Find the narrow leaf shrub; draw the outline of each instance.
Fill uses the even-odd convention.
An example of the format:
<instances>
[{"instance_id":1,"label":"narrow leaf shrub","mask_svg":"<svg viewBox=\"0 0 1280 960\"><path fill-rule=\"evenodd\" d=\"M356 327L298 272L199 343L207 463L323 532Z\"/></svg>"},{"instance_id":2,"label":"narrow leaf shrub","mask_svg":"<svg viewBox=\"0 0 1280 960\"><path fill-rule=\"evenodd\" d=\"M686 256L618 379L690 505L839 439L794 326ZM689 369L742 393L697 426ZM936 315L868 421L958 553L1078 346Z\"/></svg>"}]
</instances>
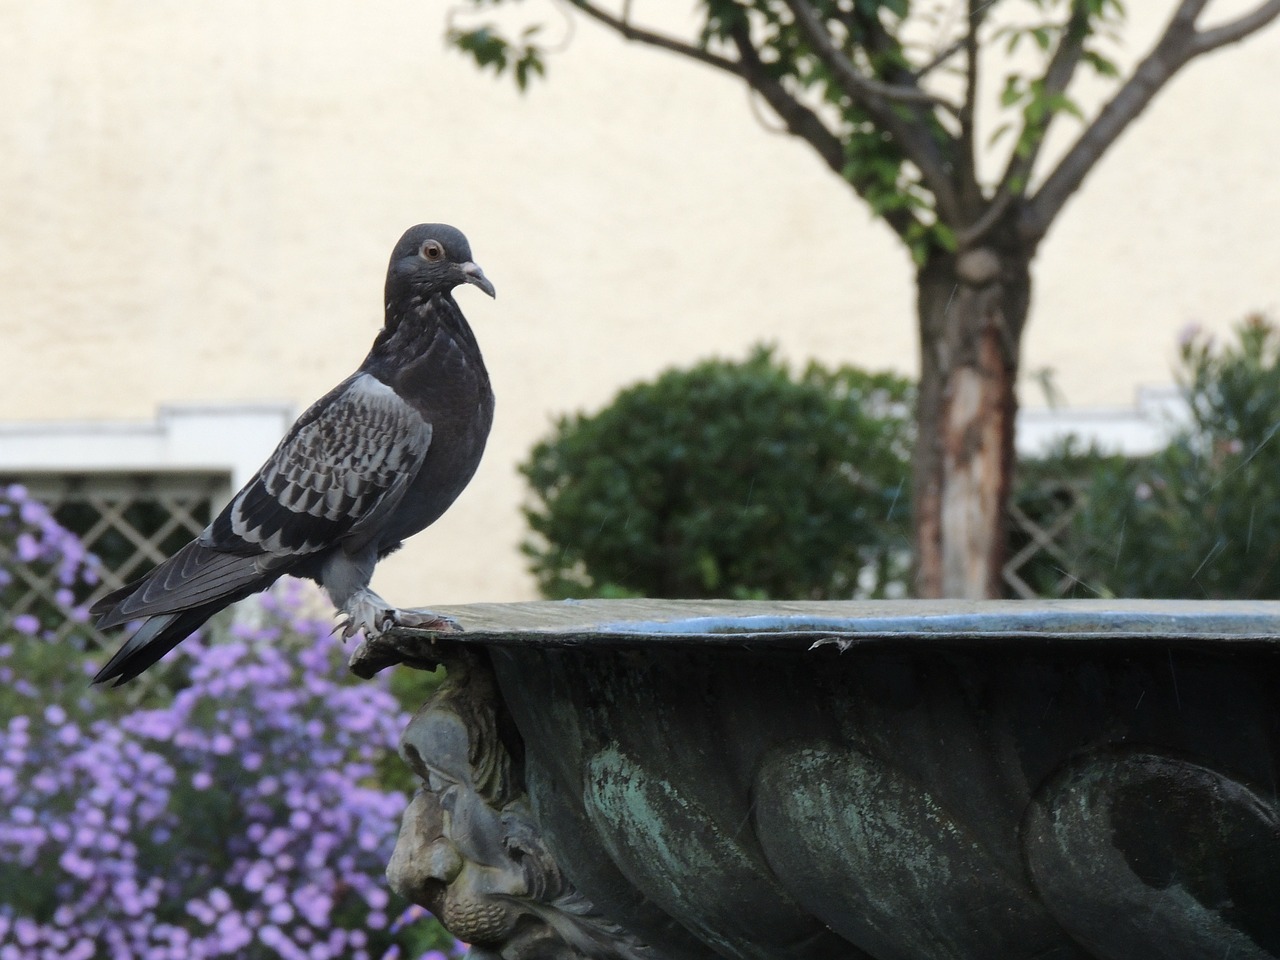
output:
<instances>
[{"instance_id":1,"label":"narrow leaf shrub","mask_svg":"<svg viewBox=\"0 0 1280 960\"><path fill-rule=\"evenodd\" d=\"M1195 331L1182 338L1176 375L1190 412L1190 421L1163 450L1142 459L1099 457L1088 472L1083 507L1063 540L1083 596L1218 599L1280 599L1280 328L1259 315L1240 323L1231 339L1222 343Z\"/></svg>"}]
</instances>

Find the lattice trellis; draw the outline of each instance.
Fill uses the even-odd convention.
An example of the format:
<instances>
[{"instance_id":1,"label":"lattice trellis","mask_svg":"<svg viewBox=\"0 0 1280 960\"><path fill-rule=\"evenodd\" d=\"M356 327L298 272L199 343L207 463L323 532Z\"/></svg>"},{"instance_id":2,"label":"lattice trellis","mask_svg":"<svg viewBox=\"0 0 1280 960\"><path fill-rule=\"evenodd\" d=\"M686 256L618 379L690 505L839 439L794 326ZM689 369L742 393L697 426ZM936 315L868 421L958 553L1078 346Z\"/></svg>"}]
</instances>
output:
<instances>
[{"instance_id":1,"label":"lattice trellis","mask_svg":"<svg viewBox=\"0 0 1280 960\"><path fill-rule=\"evenodd\" d=\"M1067 597L1076 593L1082 582L1071 572L1075 562L1063 547L1062 537L1084 505L1087 485L1082 481L1058 480L1043 483L1019 492L1009 505L1010 536L1009 540L1011 553L1002 570L1003 580L1011 597L1022 599Z\"/></svg>"},{"instance_id":2,"label":"lattice trellis","mask_svg":"<svg viewBox=\"0 0 1280 960\"><path fill-rule=\"evenodd\" d=\"M46 504L60 524L77 534L88 549L102 560L102 581L91 590L82 588L75 601L89 603L139 576L180 548L206 526L228 494L229 477L223 473L27 475L0 478L0 483L22 483L33 497ZM16 590L8 590L14 616L43 605L57 605L56 595L61 587L54 572L12 562L13 557L0 556L0 561L14 576ZM73 635L95 645L114 643L90 626L65 619L54 629L56 640L64 640ZM0 554L8 548L0 542Z\"/></svg>"}]
</instances>

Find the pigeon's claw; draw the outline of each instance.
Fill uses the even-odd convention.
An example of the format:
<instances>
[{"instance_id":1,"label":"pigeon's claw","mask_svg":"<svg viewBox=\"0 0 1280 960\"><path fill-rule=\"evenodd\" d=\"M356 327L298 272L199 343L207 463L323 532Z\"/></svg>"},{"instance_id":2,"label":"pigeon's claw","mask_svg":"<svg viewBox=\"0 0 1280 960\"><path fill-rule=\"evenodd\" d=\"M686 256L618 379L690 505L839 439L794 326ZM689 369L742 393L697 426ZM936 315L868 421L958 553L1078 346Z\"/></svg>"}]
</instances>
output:
<instances>
[{"instance_id":1,"label":"pigeon's claw","mask_svg":"<svg viewBox=\"0 0 1280 960\"><path fill-rule=\"evenodd\" d=\"M335 633L340 631L341 638L344 643L358 633L363 629L357 621L353 617L348 617L339 621L335 629Z\"/></svg>"},{"instance_id":2,"label":"pigeon's claw","mask_svg":"<svg viewBox=\"0 0 1280 960\"><path fill-rule=\"evenodd\" d=\"M396 609L369 588L363 588L351 596L342 607L340 612L346 619L339 622L344 642L362 630L367 637L379 636L387 627L388 621L392 619Z\"/></svg>"},{"instance_id":3,"label":"pigeon's claw","mask_svg":"<svg viewBox=\"0 0 1280 960\"><path fill-rule=\"evenodd\" d=\"M344 641L362 631L367 638L374 638L396 627L402 627L444 633L462 632L462 628L456 620L427 610L402 610L393 606L371 590L365 588L352 596L342 608L341 612L345 617L334 630L341 629Z\"/></svg>"},{"instance_id":4,"label":"pigeon's claw","mask_svg":"<svg viewBox=\"0 0 1280 960\"><path fill-rule=\"evenodd\" d=\"M442 633L460 633L463 628L452 618L439 615L427 610L401 610L390 607L382 623L382 630L377 632L364 631L363 637L352 652L349 663L352 670L359 676L368 678L389 666L406 662L421 669L433 669L440 663L434 654L435 644L434 638L425 643L417 638L398 636L388 632L394 627L404 627Z\"/></svg>"}]
</instances>

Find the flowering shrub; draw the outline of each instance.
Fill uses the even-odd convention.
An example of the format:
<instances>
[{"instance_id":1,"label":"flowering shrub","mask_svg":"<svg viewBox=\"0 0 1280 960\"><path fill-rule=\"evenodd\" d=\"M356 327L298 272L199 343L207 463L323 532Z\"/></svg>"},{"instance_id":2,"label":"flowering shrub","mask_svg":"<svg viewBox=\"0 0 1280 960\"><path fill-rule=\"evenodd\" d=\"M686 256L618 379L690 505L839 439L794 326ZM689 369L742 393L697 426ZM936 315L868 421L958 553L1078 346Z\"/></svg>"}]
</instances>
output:
<instances>
[{"instance_id":1,"label":"flowering shrub","mask_svg":"<svg viewBox=\"0 0 1280 960\"><path fill-rule=\"evenodd\" d=\"M24 679L33 657L46 667L51 644L40 640L43 624L14 623L0 634L0 683L17 687L0 706L0 960L88 960L92 958L276 958L310 960L426 955L441 960L457 948L434 920L403 922L416 916L388 893L383 876L406 797L381 787L375 777L408 717L383 684L351 680L329 619L311 616L301 583L293 583L263 599L260 624L234 626L223 643L192 636L173 653L189 683L161 706L124 712L106 720L106 703L122 692L86 688L93 666L78 655L62 658L63 672L35 687ZM57 533L35 542L56 544L52 558L15 539L14 557L57 563L77 554ZM37 511L17 508L18 538L43 522ZM70 567L72 581L93 565L82 554Z\"/></svg>"}]
</instances>

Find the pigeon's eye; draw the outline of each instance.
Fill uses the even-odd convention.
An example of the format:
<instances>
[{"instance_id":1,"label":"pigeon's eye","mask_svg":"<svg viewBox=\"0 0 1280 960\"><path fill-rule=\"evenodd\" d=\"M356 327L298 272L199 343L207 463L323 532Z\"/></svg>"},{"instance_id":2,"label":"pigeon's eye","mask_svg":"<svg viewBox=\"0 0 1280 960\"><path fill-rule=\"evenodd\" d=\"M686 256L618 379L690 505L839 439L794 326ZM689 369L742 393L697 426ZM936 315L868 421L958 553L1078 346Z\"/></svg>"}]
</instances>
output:
<instances>
[{"instance_id":1,"label":"pigeon's eye","mask_svg":"<svg viewBox=\"0 0 1280 960\"><path fill-rule=\"evenodd\" d=\"M445 254L443 246L438 242L434 240L429 240L423 244L421 251L421 256L428 261L437 261L443 258Z\"/></svg>"}]
</instances>

